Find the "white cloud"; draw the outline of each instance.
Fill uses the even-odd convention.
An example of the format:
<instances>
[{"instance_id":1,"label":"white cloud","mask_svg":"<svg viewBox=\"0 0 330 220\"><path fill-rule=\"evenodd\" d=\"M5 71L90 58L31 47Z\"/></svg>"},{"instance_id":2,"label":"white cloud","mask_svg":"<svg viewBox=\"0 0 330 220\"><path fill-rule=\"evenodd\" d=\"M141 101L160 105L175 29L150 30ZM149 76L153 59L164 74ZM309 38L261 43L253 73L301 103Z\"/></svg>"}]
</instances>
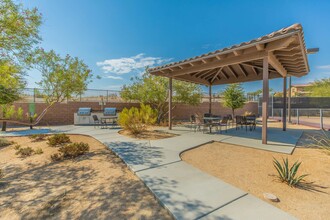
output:
<instances>
[{"instance_id":1,"label":"white cloud","mask_svg":"<svg viewBox=\"0 0 330 220\"><path fill-rule=\"evenodd\" d=\"M119 76L114 76L108 75L110 76L106 76L106 78L117 80L123 80L123 78Z\"/></svg>"},{"instance_id":2,"label":"white cloud","mask_svg":"<svg viewBox=\"0 0 330 220\"><path fill-rule=\"evenodd\" d=\"M105 60L101 62L97 62L97 66L100 66L105 73L113 73L119 75L120 75L132 72L138 72L143 71L146 66L152 67L158 65L160 65L171 60L171 57L170 59L166 59L159 57L146 57L144 53L141 53L131 57L126 57L115 59L111 59Z\"/></svg>"},{"instance_id":3,"label":"white cloud","mask_svg":"<svg viewBox=\"0 0 330 220\"><path fill-rule=\"evenodd\" d=\"M330 71L330 65L324 65L320 66L317 66L318 69L329 69Z\"/></svg>"}]
</instances>

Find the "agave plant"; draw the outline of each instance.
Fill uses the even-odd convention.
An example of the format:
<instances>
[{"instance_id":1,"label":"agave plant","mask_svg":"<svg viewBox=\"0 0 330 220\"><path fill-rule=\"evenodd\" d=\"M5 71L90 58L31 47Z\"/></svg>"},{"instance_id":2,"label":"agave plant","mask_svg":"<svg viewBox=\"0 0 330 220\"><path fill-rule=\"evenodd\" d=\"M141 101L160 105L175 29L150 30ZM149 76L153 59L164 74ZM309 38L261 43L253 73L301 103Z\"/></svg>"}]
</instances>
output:
<instances>
[{"instance_id":1,"label":"agave plant","mask_svg":"<svg viewBox=\"0 0 330 220\"><path fill-rule=\"evenodd\" d=\"M289 165L288 158L284 159L282 157L283 163L282 165L276 158L273 158L273 164L277 171L279 175L279 179L283 182L285 182L290 186L294 187L300 184L303 179L307 176L310 174L299 175L301 176L296 176L298 170L301 164L301 162L296 161L290 168Z\"/></svg>"},{"instance_id":2,"label":"agave plant","mask_svg":"<svg viewBox=\"0 0 330 220\"><path fill-rule=\"evenodd\" d=\"M310 135L309 138L312 142L309 146L314 147L319 147L325 150L329 153L330 153L330 134L324 131L320 134L314 135L315 136Z\"/></svg>"}]
</instances>

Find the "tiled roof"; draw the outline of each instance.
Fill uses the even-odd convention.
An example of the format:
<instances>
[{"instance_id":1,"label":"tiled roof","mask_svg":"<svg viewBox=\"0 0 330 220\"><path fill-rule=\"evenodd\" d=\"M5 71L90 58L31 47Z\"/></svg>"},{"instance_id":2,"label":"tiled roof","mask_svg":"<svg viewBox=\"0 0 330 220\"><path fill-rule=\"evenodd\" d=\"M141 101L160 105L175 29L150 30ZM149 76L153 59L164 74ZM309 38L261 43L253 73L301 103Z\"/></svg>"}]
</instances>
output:
<instances>
[{"instance_id":1,"label":"tiled roof","mask_svg":"<svg viewBox=\"0 0 330 220\"><path fill-rule=\"evenodd\" d=\"M153 71L169 67L176 65L182 64L196 60L226 53L237 49L241 49L244 47L248 47L259 42L262 42L274 39L275 38L280 37L287 34L299 32L301 33L302 44L303 44L305 50L306 52L306 49L303 35L302 26L299 24L294 24L290 26L271 33L267 35L245 42L221 49L211 52L183 60L182 61L174 62L164 65L148 69L150 70L148 71Z\"/></svg>"}]
</instances>

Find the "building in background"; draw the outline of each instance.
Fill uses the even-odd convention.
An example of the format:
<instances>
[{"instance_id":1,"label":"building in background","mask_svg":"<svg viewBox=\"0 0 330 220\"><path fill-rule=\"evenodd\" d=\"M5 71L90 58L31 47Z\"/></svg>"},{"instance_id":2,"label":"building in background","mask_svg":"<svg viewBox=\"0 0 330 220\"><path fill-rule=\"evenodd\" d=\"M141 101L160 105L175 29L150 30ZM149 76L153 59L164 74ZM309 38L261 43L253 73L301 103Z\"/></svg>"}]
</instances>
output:
<instances>
[{"instance_id":1,"label":"building in background","mask_svg":"<svg viewBox=\"0 0 330 220\"><path fill-rule=\"evenodd\" d=\"M308 88L309 88L313 85L310 83L306 84L296 84L291 86L291 96L294 97L304 97L309 96L310 92L309 90L308 92Z\"/></svg>"}]
</instances>

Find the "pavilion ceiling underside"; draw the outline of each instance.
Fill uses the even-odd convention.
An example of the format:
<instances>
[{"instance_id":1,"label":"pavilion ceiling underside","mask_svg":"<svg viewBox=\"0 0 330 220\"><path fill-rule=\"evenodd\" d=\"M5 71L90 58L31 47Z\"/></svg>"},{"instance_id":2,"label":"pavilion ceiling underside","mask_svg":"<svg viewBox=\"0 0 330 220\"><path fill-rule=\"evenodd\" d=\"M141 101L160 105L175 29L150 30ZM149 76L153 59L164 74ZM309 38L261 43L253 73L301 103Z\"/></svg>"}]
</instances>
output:
<instances>
[{"instance_id":1,"label":"pavilion ceiling underside","mask_svg":"<svg viewBox=\"0 0 330 220\"><path fill-rule=\"evenodd\" d=\"M266 42L259 42L240 48L240 47L209 56L202 56L197 59L191 59L187 61L178 62L174 64L151 69L151 74L163 76L194 83L208 85L215 85L262 80L263 64L263 58L268 56L269 66L269 79L287 76L294 76L299 77L307 74L309 69L306 57L306 50L298 31L286 36Z\"/></svg>"}]
</instances>

